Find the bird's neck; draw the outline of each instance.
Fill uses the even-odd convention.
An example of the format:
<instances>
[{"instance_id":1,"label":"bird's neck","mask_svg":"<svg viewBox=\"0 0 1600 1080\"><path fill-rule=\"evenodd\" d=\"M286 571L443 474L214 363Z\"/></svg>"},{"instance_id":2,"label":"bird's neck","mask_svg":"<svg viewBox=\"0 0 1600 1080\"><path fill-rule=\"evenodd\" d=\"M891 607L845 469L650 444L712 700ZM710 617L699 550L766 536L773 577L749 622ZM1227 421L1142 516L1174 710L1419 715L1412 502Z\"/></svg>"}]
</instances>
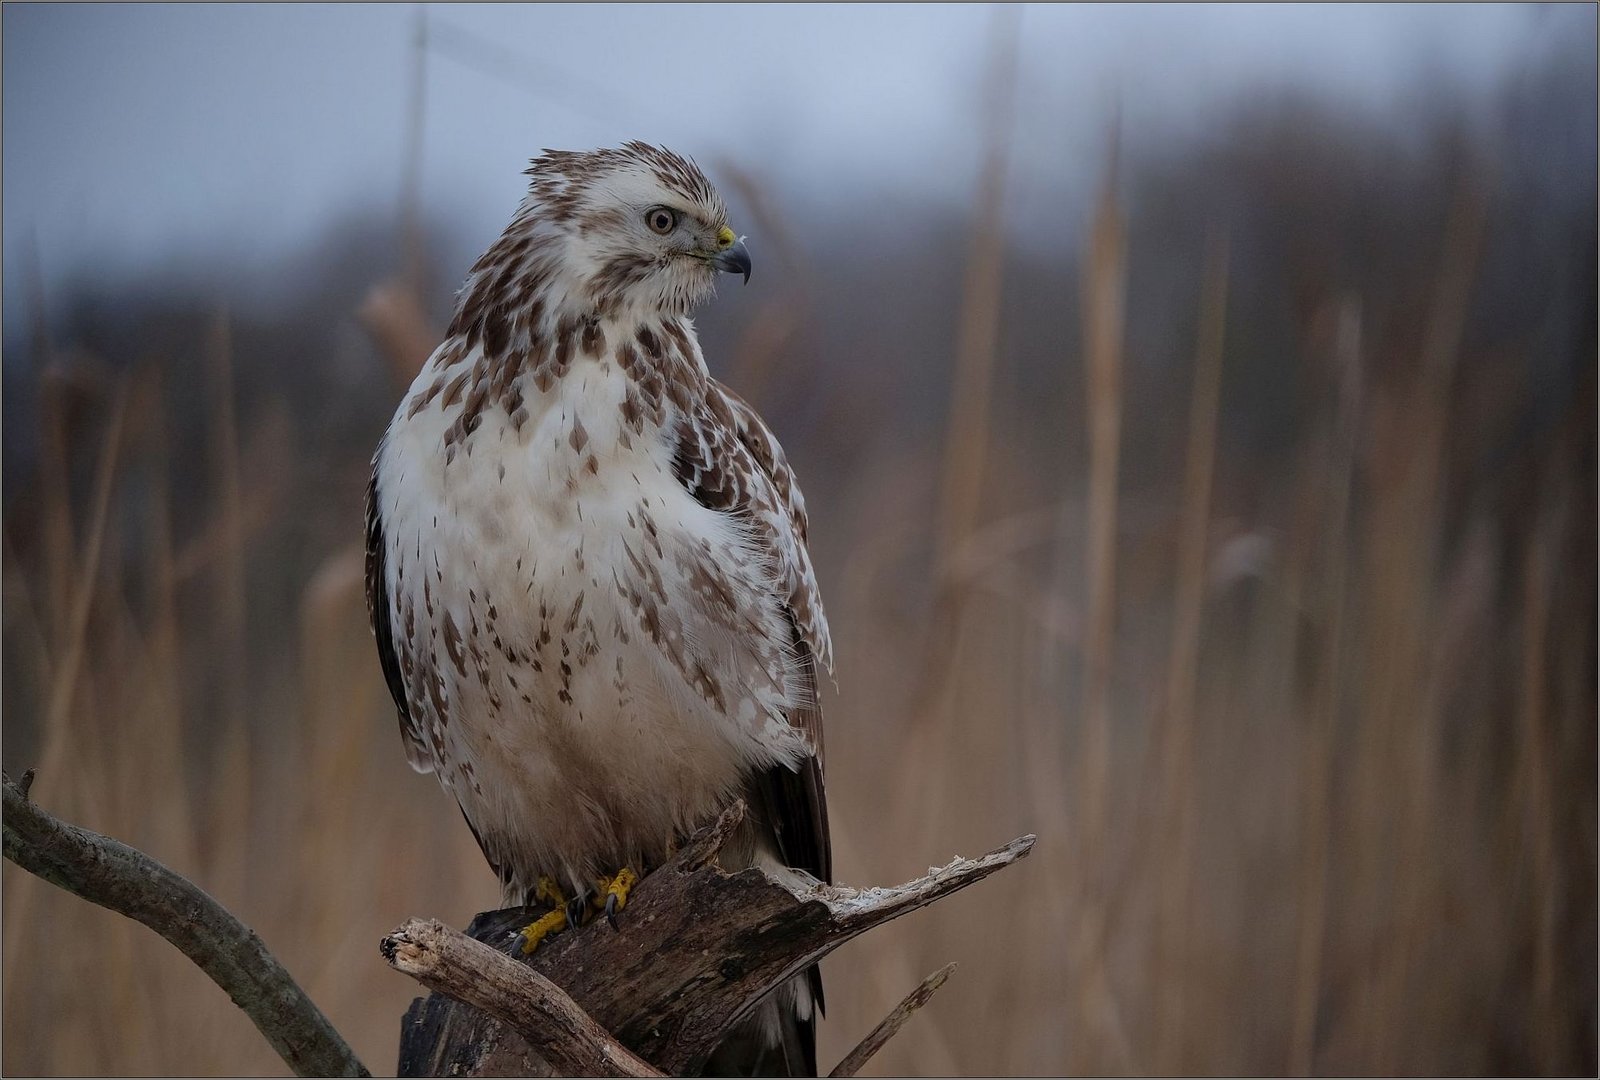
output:
<instances>
[{"instance_id":1,"label":"bird's neck","mask_svg":"<svg viewBox=\"0 0 1600 1080\"><path fill-rule=\"evenodd\" d=\"M662 423L670 410L689 411L704 394L710 377L689 317L621 305L604 310L563 278L546 246L509 231L475 264L461 293L447 339L418 379L410 409L414 413L436 400L446 406L459 399L464 406L455 424L463 443L486 405L499 403L516 427L576 369L591 361L618 369L632 384L624 409L638 421Z\"/></svg>"},{"instance_id":2,"label":"bird's neck","mask_svg":"<svg viewBox=\"0 0 1600 1080\"><path fill-rule=\"evenodd\" d=\"M448 332L465 353L479 346L492 357L520 357L531 366L566 347L627 342L665 342L669 347L659 355L638 344L651 360L670 366L680 362L703 378L707 373L690 318L684 314L667 312L591 287L581 273L575 270L567 236L544 221L533 211L524 211L474 264L460 293Z\"/></svg>"}]
</instances>

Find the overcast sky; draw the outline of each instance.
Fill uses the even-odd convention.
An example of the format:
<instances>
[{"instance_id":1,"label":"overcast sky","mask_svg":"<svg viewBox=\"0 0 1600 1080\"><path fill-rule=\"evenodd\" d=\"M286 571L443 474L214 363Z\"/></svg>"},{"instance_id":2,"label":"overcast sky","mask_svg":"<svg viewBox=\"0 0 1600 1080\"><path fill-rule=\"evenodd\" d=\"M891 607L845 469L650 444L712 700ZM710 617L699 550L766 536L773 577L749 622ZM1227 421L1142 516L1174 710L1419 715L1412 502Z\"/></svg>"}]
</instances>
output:
<instances>
[{"instance_id":1,"label":"overcast sky","mask_svg":"<svg viewBox=\"0 0 1600 1080\"><path fill-rule=\"evenodd\" d=\"M403 172L416 5L7 5L3 6L4 276L8 317L23 283L17 256L36 241L47 290L86 267L113 281L223 260L262 265L304 246L325 225L357 208L392 214ZM426 209L488 243L521 197L525 161L542 146L581 148L643 137L691 154L705 164L732 157L789 191L894 208L893 198L964 199L971 190L981 136L980 90L994 9L966 6L568 6L453 5L430 8L421 196ZM1472 5L1030 7L1023 10L1016 199L1021 215L1049 177L1089 168L1114 99L1130 139L1200 124L1211 109L1269 85L1300 85L1334 94L1363 110L1403 113L1422 77L1443 76L1464 95L1484 92L1556 35L1595 35L1594 8Z\"/></svg>"}]
</instances>

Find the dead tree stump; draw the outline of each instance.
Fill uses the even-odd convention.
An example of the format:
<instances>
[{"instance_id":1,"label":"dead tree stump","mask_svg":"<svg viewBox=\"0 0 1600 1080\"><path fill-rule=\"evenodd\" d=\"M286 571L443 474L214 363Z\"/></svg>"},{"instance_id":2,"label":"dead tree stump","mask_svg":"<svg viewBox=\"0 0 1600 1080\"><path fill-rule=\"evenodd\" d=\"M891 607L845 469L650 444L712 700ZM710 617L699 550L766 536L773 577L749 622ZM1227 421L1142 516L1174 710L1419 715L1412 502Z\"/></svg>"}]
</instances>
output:
<instances>
[{"instance_id":1,"label":"dead tree stump","mask_svg":"<svg viewBox=\"0 0 1600 1080\"><path fill-rule=\"evenodd\" d=\"M727 873L715 862L721 846L745 813L738 802L634 888L619 933L601 920L545 940L531 957L521 956L516 934L543 910L520 908L483 913L463 936L435 922L412 920L384 939L382 952L391 965L428 985L435 993L414 1001L403 1022L398 1074L402 1076L625 1075L697 1073L728 1030L754 1008L770 991L860 933L964 888L1027 855L1035 839L1030 834L977 859L957 859L899 887L858 889L838 885L802 887L775 880L756 868ZM913 993L846 1063L851 1074L943 980L944 970Z\"/></svg>"}]
</instances>

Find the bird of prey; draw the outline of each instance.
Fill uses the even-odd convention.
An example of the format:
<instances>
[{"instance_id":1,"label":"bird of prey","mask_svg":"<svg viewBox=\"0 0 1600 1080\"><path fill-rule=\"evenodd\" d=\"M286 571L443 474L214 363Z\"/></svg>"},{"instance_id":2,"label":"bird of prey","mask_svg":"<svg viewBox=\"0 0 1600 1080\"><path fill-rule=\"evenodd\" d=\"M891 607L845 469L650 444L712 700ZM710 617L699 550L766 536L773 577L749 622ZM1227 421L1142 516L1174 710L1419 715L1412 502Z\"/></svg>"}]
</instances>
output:
<instances>
[{"instance_id":1,"label":"bird of prey","mask_svg":"<svg viewBox=\"0 0 1600 1080\"><path fill-rule=\"evenodd\" d=\"M831 881L818 688L819 665L831 670L830 638L808 552L805 503L782 448L754 409L709 374L689 313L713 294L719 271L750 277L751 259L718 194L692 160L648 144L586 152L546 151L528 168L529 190L506 230L469 271L446 335L402 400L375 454L366 507L368 609L409 762L453 794L512 906L546 900L559 906L527 929L524 946L602 910L614 920L631 884L737 796L751 806L746 827L723 854L723 863ZM815 1075L815 1016L823 1004L815 967L780 987L708 1061L710 1071Z\"/></svg>"}]
</instances>

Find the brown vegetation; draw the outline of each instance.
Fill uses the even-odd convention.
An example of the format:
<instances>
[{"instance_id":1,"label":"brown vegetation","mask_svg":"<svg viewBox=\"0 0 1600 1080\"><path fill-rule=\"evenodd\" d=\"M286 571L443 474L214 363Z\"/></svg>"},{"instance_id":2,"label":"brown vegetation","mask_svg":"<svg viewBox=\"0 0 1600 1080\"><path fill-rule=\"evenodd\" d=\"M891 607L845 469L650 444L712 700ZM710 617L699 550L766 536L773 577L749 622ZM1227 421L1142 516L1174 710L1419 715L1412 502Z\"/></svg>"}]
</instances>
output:
<instances>
[{"instance_id":1,"label":"brown vegetation","mask_svg":"<svg viewBox=\"0 0 1600 1080\"><path fill-rule=\"evenodd\" d=\"M1445 114L1419 143L1305 105L1275 104L1162 157L1124 155L1093 230L1046 265L980 231L965 296L999 311L955 314L968 232L856 231L896 274L781 251L783 296L761 307L735 292L706 314L707 355L771 420L802 477L840 665L839 694L826 701L837 876L846 883L902 879L1010 834L1039 833L1034 855L1005 878L846 946L828 960L829 1008L819 1058L834 1061L927 972L956 959L955 980L868 1071L915 1074L1092 1072L1591 1073L1596 1069L1595 209L1592 171L1571 182L1553 142L1517 142L1521 115L1566 116L1591 94L1553 71L1513 92L1501 137L1472 134ZM359 508L368 455L400 391L353 316L377 274L353 261L312 277L317 300L270 323L218 319L201 303L76 305L5 369L4 681L6 768L38 767L36 797L64 816L143 848L203 886L256 930L370 1065L390 1064L413 984L383 966L375 943L412 914L463 925L499 893L468 832L432 780L407 769L362 612ZM4 878L4 1070L9 1073L276 1073L281 1065L224 996L159 939L7 867ZM367 311L423 321L415 302L386 293ZM943 435L957 339L963 390ZM1593 105L1576 117L1593 169Z\"/></svg>"}]
</instances>

